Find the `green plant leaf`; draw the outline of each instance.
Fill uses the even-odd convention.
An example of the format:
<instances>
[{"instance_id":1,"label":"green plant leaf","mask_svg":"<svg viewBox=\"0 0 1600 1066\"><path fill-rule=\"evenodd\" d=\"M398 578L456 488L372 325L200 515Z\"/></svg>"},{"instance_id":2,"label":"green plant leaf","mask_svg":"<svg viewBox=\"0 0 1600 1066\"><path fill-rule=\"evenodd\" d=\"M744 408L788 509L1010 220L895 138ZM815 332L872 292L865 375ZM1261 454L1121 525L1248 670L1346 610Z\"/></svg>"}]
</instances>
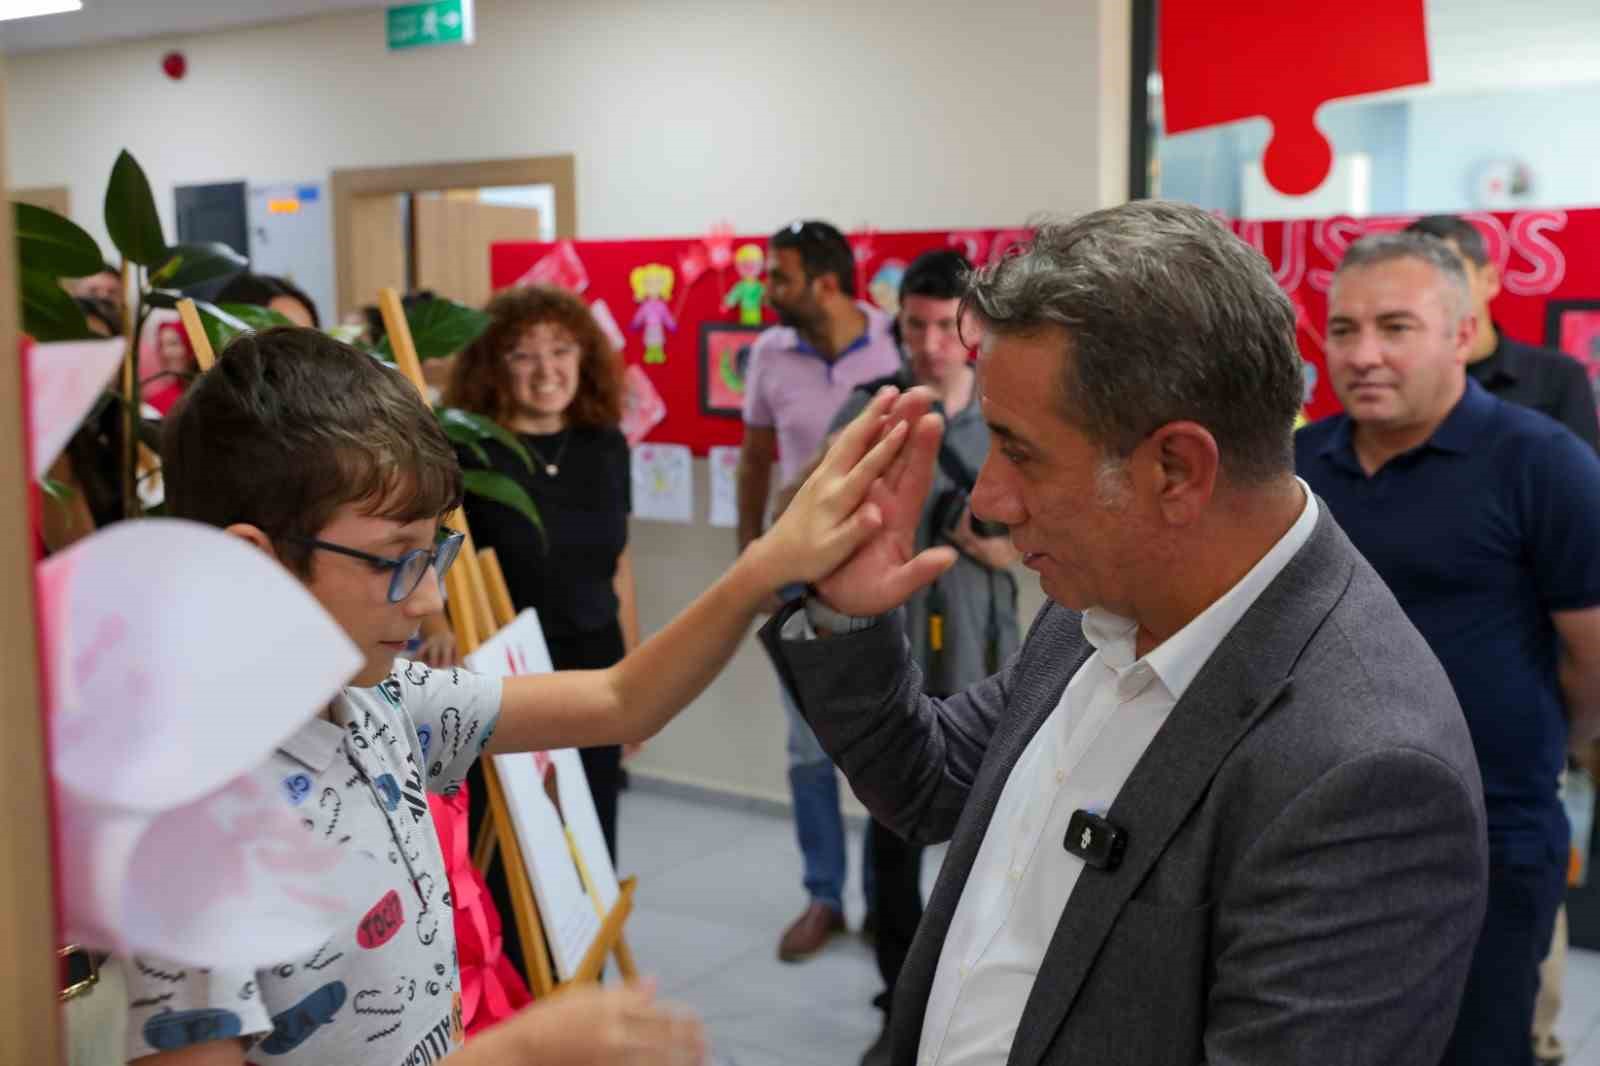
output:
<instances>
[{"instance_id":1,"label":"green plant leaf","mask_svg":"<svg viewBox=\"0 0 1600 1066\"><path fill-rule=\"evenodd\" d=\"M476 442L491 439L498 441L516 454L531 474L535 468L530 454L517 436L490 418L457 408L439 407L434 410L440 423L452 441L470 440Z\"/></svg>"},{"instance_id":2,"label":"green plant leaf","mask_svg":"<svg viewBox=\"0 0 1600 1066\"><path fill-rule=\"evenodd\" d=\"M486 469L491 466L489 457L481 444L482 437L476 430L458 423L448 422L441 416L439 422L447 437L452 443L469 450ZM436 416L442 410L436 408Z\"/></svg>"},{"instance_id":3,"label":"green plant leaf","mask_svg":"<svg viewBox=\"0 0 1600 1066\"><path fill-rule=\"evenodd\" d=\"M104 206L106 226L114 244L126 259L146 267L156 266L167 261L167 248L150 185L142 169L132 155L124 149L118 156L109 180Z\"/></svg>"},{"instance_id":4,"label":"green plant leaf","mask_svg":"<svg viewBox=\"0 0 1600 1066\"><path fill-rule=\"evenodd\" d=\"M20 290L23 330L37 341L46 342L91 339L98 336L89 329L82 310L68 293L62 288L53 274L24 268L20 273Z\"/></svg>"},{"instance_id":5,"label":"green plant leaf","mask_svg":"<svg viewBox=\"0 0 1600 1066\"><path fill-rule=\"evenodd\" d=\"M196 306L214 353L218 356L241 333L265 330L276 326L293 325L286 317L275 311L256 305L230 303L218 305L203 301L196 301Z\"/></svg>"},{"instance_id":6,"label":"green plant leaf","mask_svg":"<svg viewBox=\"0 0 1600 1066\"><path fill-rule=\"evenodd\" d=\"M59 504L64 504L71 501L76 495L76 491L69 485L53 478L45 477L39 483L42 490L46 497Z\"/></svg>"},{"instance_id":7,"label":"green plant leaf","mask_svg":"<svg viewBox=\"0 0 1600 1066\"><path fill-rule=\"evenodd\" d=\"M239 273L248 267L248 260L220 241L177 245L169 249L167 261L151 277L151 283L180 290L194 285Z\"/></svg>"},{"instance_id":8,"label":"green plant leaf","mask_svg":"<svg viewBox=\"0 0 1600 1066\"><path fill-rule=\"evenodd\" d=\"M292 326L293 322L281 313L260 305L237 303L225 303L216 306L223 312L245 323L250 329L258 332L281 326Z\"/></svg>"},{"instance_id":9,"label":"green plant leaf","mask_svg":"<svg viewBox=\"0 0 1600 1066\"><path fill-rule=\"evenodd\" d=\"M99 272L105 266L100 250L88 233L69 220L49 210L19 202L12 205L20 266L24 269L38 270L58 277L81 277Z\"/></svg>"},{"instance_id":10,"label":"green plant leaf","mask_svg":"<svg viewBox=\"0 0 1600 1066\"><path fill-rule=\"evenodd\" d=\"M419 359L423 361L451 356L463 349L488 328L490 318L486 313L450 300L437 298L412 304L405 312ZM389 338L385 337L379 346L379 353L393 359Z\"/></svg>"},{"instance_id":11,"label":"green plant leaf","mask_svg":"<svg viewBox=\"0 0 1600 1066\"><path fill-rule=\"evenodd\" d=\"M534 503L521 486L507 476L493 471L465 470L463 474L465 491L498 502L519 512L533 524L543 541L544 531Z\"/></svg>"}]
</instances>

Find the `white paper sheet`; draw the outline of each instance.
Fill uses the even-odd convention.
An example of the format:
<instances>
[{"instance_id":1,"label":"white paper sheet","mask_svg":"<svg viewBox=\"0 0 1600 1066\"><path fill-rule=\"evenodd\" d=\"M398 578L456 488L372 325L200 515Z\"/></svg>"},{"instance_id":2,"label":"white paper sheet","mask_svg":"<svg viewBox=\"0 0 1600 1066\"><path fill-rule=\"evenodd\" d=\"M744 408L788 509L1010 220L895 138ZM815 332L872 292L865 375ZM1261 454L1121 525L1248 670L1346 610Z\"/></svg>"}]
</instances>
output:
<instances>
[{"instance_id":1,"label":"white paper sheet","mask_svg":"<svg viewBox=\"0 0 1600 1066\"><path fill-rule=\"evenodd\" d=\"M737 471L740 447L714 446L709 449L708 461L710 480L710 522L713 527L734 528L738 524L737 501Z\"/></svg>"},{"instance_id":2,"label":"white paper sheet","mask_svg":"<svg viewBox=\"0 0 1600 1066\"><path fill-rule=\"evenodd\" d=\"M495 766L506 795L517 837L552 948L558 973L563 980L574 974L598 933L602 921L593 901L585 891L567 836L569 831L603 910L609 911L621 892L577 750L563 749L557 751L495 756ZM470 670L486 675L505 676L547 673L553 669L536 611L526 609L509 625L489 639L465 661ZM548 796L547 775L551 775L560 804L559 812Z\"/></svg>"},{"instance_id":3,"label":"white paper sheet","mask_svg":"<svg viewBox=\"0 0 1600 1066\"><path fill-rule=\"evenodd\" d=\"M670 444L642 444L632 450L633 515L638 518L687 524L693 522L693 484L691 454L689 446Z\"/></svg>"},{"instance_id":4,"label":"white paper sheet","mask_svg":"<svg viewBox=\"0 0 1600 1066\"><path fill-rule=\"evenodd\" d=\"M215 529L177 520L151 519L111 526L39 565L37 578L44 654L49 665L52 772L61 837L63 920L68 941L121 953L143 953L194 966L257 967L313 949L353 916L351 901L369 898L382 871L358 854L309 839L259 768L269 753L328 702L361 665L361 654L298 581L263 552Z\"/></svg>"},{"instance_id":5,"label":"white paper sheet","mask_svg":"<svg viewBox=\"0 0 1600 1066\"><path fill-rule=\"evenodd\" d=\"M119 338L101 340L31 344L28 355L28 392L32 469L34 480L41 479L59 455L110 380L122 359L125 343Z\"/></svg>"}]
</instances>

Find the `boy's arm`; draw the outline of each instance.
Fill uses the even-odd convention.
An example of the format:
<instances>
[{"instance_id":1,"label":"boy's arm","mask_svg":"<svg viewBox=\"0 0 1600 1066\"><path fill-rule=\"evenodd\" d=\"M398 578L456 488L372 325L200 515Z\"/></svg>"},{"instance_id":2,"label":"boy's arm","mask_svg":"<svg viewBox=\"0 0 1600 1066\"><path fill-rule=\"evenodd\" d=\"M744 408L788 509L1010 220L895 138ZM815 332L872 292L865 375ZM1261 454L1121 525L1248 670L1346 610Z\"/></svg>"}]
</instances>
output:
<instances>
[{"instance_id":1,"label":"boy's arm","mask_svg":"<svg viewBox=\"0 0 1600 1066\"><path fill-rule=\"evenodd\" d=\"M237 1039L227 1039L207 1042L172 1051L163 1052L130 1060L131 1066L244 1066L244 1043Z\"/></svg>"},{"instance_id":2,"label":"boy's arm","mask_svg":"<svg viewBox=\"0 0 1600 1066\"><path fill-rule=\"evenodd\" d=\"M911 438L909 453L927 449L926 433L912 437L907 420L883 434L884 418L895 391L886 389L841 436L783 518L739 556L732 567L669 624L621 662L606 670L561 672L505 679L499 724L486 750L492 754L642 741L658 731L706 687L728 661L769 593L787 584L815 580L835 570L883 521L877 502L866 502L869 489Z\"/></svg>"}]
</instances>

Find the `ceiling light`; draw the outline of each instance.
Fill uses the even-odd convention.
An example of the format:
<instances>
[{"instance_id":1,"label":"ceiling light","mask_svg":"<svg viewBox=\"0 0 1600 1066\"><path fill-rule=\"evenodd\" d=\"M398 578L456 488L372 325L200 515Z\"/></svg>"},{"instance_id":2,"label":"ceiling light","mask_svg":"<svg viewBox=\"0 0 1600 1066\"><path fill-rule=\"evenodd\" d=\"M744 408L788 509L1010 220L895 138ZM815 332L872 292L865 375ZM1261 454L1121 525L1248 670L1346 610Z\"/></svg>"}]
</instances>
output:
<instances>
[{"instance_id":1,"label":"ceiling light","mask_svg":"<svg viewBox=\"0 0 1600 1066\"><path fill-rule=\"evenodd\" d=\"M0 21L23 19L32 17L81 11L83 7L82 0L0 0Z\"/></svg>"}]
</instances>

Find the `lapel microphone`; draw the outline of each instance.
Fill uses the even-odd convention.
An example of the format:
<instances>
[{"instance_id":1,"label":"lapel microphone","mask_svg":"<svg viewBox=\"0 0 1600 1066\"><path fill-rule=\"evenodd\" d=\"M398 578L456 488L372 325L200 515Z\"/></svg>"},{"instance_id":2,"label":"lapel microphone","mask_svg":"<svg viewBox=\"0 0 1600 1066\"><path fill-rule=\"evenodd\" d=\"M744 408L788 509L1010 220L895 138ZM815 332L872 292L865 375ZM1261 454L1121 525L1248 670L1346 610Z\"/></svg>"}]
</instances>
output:
<instances>
[{"instance_id":1,"label":"lapel microphone","mask_svg":"<svg viewBox=\"0 0 1600 1066\"><path fill-rule=\"evenodd\" d=\"M1080 808L1071 817L1064 841L1064 847L1067 852L1078 857L1087 865L1110 872L1120 865L1127 847L1127 833L1104 818Z\"/></svg>"}]
</instances>

